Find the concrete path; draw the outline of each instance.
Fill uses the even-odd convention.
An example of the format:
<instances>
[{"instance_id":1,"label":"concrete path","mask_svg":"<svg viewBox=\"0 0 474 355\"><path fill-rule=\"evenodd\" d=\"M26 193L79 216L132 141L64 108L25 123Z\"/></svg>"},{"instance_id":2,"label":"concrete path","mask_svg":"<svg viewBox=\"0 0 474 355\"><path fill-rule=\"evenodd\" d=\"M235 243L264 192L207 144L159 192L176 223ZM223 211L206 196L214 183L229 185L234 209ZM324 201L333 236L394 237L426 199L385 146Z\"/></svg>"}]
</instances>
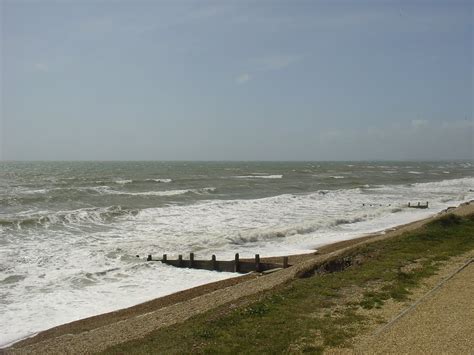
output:
<instances>
[{"instance_id":1,"label":"concrete path","mask_svg":"<svg viewBox=\"0 0 474 355\"><path fill-rule=\"evenodd\" d=\"M374 337L365 348L363 352L375 354L474 354L474 262L470 264L462 270L401 317Z\"/></svg>"}]
</instances>

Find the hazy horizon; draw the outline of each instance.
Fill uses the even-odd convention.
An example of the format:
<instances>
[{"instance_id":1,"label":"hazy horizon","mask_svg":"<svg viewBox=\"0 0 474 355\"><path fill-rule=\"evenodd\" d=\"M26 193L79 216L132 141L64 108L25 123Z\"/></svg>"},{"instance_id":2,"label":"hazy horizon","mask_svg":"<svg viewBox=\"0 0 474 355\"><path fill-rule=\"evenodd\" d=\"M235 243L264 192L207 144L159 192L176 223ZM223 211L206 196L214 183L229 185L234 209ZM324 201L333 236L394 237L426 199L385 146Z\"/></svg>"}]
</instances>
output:
<instances>
[{"instance_id":1,"label":"hazy horizon","mask_svg":"<svg viewBox=\"0 0 474 355\"><path fill-rule=\"evenodd\" d=\"M0 162L9 163L7 162L16 163L14 162L23 163L35 163L46 162L57 163L66 162L64 163L73 162L91 162L89 163L98 162L109 163L118 162L137 162L174 163L172 162L179 163L346 163L354 163L377 162L387 163L414 162L426 163L449 162L473 162L474 158L461 159L439 159L427 160L407 159L403 160L377 159L344 160L296 160L298 159L290 160L231 160L192 160L180 159L176 160L160 159L141 159L126 160L114 159L106 160L84 159L56 160L52 159L48 160L0 160Z\"/></svg>"},{"instance_id":2,"label":"hazy horizon","mask_svg":"<svg viewBox=\"0 0 474 355\"><path fill-rule=\"evenodd\" d=\"M473 1L402 1L390 2L368 1L282 1L264 2L242 1L121 1L113 2L47 1L25 2L2 0L0 4L1 31L0 80L0 161L437 161L473 159L473 80Z\"/></svg>"}]
</instances>

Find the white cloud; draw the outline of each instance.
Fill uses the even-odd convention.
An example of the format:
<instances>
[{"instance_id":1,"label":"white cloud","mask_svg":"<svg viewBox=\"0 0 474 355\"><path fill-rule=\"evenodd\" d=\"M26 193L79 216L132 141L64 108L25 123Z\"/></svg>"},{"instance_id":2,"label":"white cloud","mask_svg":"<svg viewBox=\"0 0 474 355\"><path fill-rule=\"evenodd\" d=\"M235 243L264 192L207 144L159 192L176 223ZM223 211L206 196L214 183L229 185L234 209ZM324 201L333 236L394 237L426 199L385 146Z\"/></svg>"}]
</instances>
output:
<instances>
[{"instance_id":1,"label":"white cloud","mask_svg":"<svg viewBox=\"0 0 474 355\"><path fill-rule=\"evenodd\" d=\"M252 79L252 77L251 75L247 73L244 73L240 75L236 78L236 83L240 85L240 84L244 84Z\"/></svg>"},{"instance_id":2,"label":"white cloud","mask_svg":"<svg viewBox=\"0 0 474 355\"><path fill-rule=\"evenodd\" d=\"M260 71L271 71L280 70L285 68L301 60L301 56L297 55L272 55L270 56L262 57L254 60L256 69Z\"/></svg>"},{"instance_id":3,"label":"white cloud","mask_svg":"<svg viewBox=\"0 0 474 355\"><path fill-rule=\"evenodd\" d=\"M276 71L281 70L301 60L302 57L298 55L271 55L269 56L261 57L252 59L248 61L247 65L251 68L253 72L261 72ZM253 75L247 72L240 75L236 78L236 84L243 84L253 79Z\"/></svg>"}]
</instances>

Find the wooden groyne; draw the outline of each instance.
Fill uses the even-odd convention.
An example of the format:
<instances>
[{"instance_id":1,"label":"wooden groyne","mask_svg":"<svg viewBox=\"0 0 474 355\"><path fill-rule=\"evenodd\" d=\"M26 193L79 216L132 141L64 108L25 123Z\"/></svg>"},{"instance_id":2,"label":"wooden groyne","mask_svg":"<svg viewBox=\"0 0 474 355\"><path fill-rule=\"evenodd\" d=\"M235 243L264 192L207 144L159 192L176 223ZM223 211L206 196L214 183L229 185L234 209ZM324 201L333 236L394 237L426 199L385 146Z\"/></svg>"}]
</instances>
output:
<instances>
[{"instance_id":1,"label":"wooden groyne","mask_svg":"<svg viewBox=\"0 0 474 355\"><path fill-rule=\"evenodd\" d=\"M409 201L407 207L412 208L424 209L428 208L428 202L424 203L426 204L422 204L419 202L416 204L411 204Z\"/></svg>"},{"instance_id":2,"label":"wooden groyne","mask_svg":"<svg viewBox=\"0 0 474 355\"><path fill-rule=\"evenodd\" d=\"M238 253L235 254L234 260L217 260L216 256L213 254L210 260L196 260L194 253L189 253L189 259L184 259L182 255L178 255L178 259L168 259L167 254L163 254L162 259L155 259L149 254L146 261L158 261L171 266L183 268L202 269L212 271L244 273L254 272L266 272L273 270L283 269L289 267L287 255L281 258L281 263L275 263L261 262L259 254L255 254L254 259L245 259L241 260Z\"/></svg>"}]
</instances>

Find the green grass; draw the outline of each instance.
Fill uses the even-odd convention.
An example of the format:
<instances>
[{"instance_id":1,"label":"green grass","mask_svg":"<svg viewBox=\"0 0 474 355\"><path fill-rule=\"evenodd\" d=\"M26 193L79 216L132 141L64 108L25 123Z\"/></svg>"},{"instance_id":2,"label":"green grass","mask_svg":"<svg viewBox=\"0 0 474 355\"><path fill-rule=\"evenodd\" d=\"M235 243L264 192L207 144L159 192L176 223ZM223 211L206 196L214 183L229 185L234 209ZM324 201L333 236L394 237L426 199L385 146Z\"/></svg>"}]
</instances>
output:
<instances>
[{"instance_id":1,"label":"green grass","mask_svg":"<svg viewBox=\"0 0 474 355\"><path fill-rule=\"evenodd\" d=\"M464 218L447 215L418 230L388 241L377 242L346 255L353 260L364 260L340 272L297 279L278 289L264 293L253 303L231 309L225 306L194 317L184 323L157 330L144 338L115 346L104 352L108 354L189 353L271 353L304 352L318 354L328 347L346 345L351 338L364 330L367 319L356 311L360 308L379 308L389 299L404 300L421 280L434 274L439 267L441 262L474 248L474 216ZM408 272L403 271L404 267L417 262L417 267ZM347 293L355 291L359 297L346 297Z\"/></svg>"}]
</instances>

